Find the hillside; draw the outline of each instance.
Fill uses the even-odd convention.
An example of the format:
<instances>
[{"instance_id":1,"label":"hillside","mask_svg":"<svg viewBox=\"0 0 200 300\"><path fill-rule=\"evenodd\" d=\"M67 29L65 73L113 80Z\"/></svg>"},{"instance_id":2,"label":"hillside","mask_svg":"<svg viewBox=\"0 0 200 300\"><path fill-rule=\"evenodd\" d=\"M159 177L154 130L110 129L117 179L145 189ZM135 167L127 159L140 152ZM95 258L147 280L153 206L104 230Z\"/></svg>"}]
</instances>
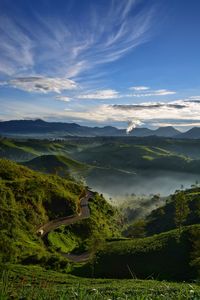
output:
<instances>
[{"instance_id":1,"label":"hillside","mask_svg":"<svg viewBox=\"0 0 200 300\"><path fill-rule=\"evenodd\" d=\"M174 230L147 238L139 239L112 241L107 243L102 249L97 252L93 264L89 264L78 270L74 273L84 276L91 276L99 278L105 277L114 278L152 278L172 280L190 280L196 278L198 269L200 270L198 262L200 253L197 250L196 239L200 234L200 225L194 225L183 228L180 236L178 230Z\"/></svg>"},{"instance_id":2,"label":"hillside","mask_svg":"<svg viewBox=\"0 0 200 300\"><path fill-rule=\"evenodd\" d=\"M64 295L63 283L66 283L65 297L74 296L71 288L75 281L82 288L75 293L83 299L88 293L88 289L101 289L102 299L113 294L113 287L117 296L133 295L133 287L140 289L134 291L134 295L142 297L147 286L153 288L152 297L163 294L167 295L168 291L176 297L183 294L180 286L167 283L168 287L167 292L162 289L162 283L146 280L142 281L136 280L131 280L131 286L125 279L135 278L177 281L197 279L200 270L199 243L200 230L199 219L194 219L188 224L184 223L180 232L179 228L153 235L149 237L127 239L121 236L123 221L117 210L107 203L101 195L94 193L89 201L90 217L67 226L62 226L50 232L43 240L36 232L40 225L60 217L76 214L79 206L79 199L86 189L83 185L71 179L63 179L56 175L48 175L37 172L15 163L4 159L0 159L0 175L1 179L0 186L0 220L1 224L0 239L0 272L6 269L10 272L3 277L3 288L6 284L6 278L12 278L12 293L16 292L20 295L31 295L22 281L30 282L35 295L42 294L38 284L43 284L40 280L45 280L44 294L56 295L50 286ZM88 250L90 254L90 260L83 263L74 263L63 257L60 252L78 255ZM199 189L195 187L185 192L194 207L199 195ZM4 288L1 295L10 294L10 290ZM123 279L123 283L114 279ZM74 277L66 272L81 277ZM94 277L91 280L83 277ZM63 273L53 272L54 269ZM186 286L184 286L185 291L189 292ZM128 290L124 290L124 283ZM149 217L145 220L148 224ZM113 278L110 282L107 278ZM19 288L23 285L23 291ZM96 280L94 278L105 278ZM157 221L162 221L157 217Z\"/></svg>"},{"instance_id":3,"label":"hillside","mask_svg":"<svg viewBox=\"0 0 200 300\"><path fill-rule=\"evenodd\" d=\"M150 235L170 230L176 228L175 220L176 208L176 198L180 195L185 202L189 209L188 215L184 221L184 225L200 224L200 187L194 187L193 188L185 191L177 191L177 193L171 196L171 199L167 201L165 205L152 211L152 213L148 216L147 220L147 227L146 225L147 234Z\"/></svg>"},{"instance_id":4,"label":"hillside","mask_svg":"<svg viewBox=\"0 0 200 300\"><path fill-rule=\"evenodd\" d=\"M152 170L152 171L157 170L172 171L177 172L175 171L190 173L199 173L200 167L200 160L194 160L187 156L186 155L169 150L166 148L153 145L148 145L148 139L146 146L144 140L144 144L124 143L118 140L119 141L108 142L103 144L88 148L82 150L77 152L71 153L73 157L78 160L92 165L116 169L125 170L131 172L139 170L145 171Z\"/></svg>"},{"instance_id":5,"label":"hillside","mask_svg":"<svg viewBox=\"0 0 200 300\"><path fill-rule=\"evenodd\" d=\"M26 166L34 170L35 170L49 174L56 174L58 175L66 178L71 176L76 178L80 178L85 175L85 177L87 172L91 168L87 165L83 163L81 163L66 156L56 155L42 155L22 164Z\"/></svg>"},{"instance_id":6,"label":"hillside","mask_svg":"<svg viewBox=\"0 0 200 300\"><path fill-rule=\"evenodd\" d=\"M79 198L86 188L81 184L72 180L61 179L60 177L47 175L33 171L25 167L1 158L0 163L0 176L1 180L0 185L0 220L1 224L0 239L0 261L8 261L24 263L35 263L52 267L67 266L67 260L62 257L52 243L51 247L46 247L42 239L36 234L37 228L51 220L58 218L77 214L79 203ZM79 241L79 244L73 247L81 247L82 244L87 247L86 239L89 245L94 233L99 232L103 223L103 228L99 234L108 237L118 233L115 214L115 210L98 194L94 194L94 196L90 201L91 219L81 221L76 225L71 225L71 231L67 230L63 235L62 231L57 233L58 238L65 236L68 241L74 234Z\"/></svg>"},{"instance_id":7,"label":"hillside","mask_svg":"<svg viewBox=\"0 0 200 300\"><path fill-rule=\"evenodd\" d=\"M166 200L166 204L153 210L149 215L130 223L132 221L125 218L125 222L129 222L127 227L126 223L123 232L125 238L107 242L96 253L93 263L89 263L82 268L75 271L75 274L83 276L118 278L152 278L172 280L190 280L196 278L200 275L200 188L196 186L192 188L184 191L178 191ZM158 196L154 196L155 199L151 199L151 204L156 202L152 200L161 201ZM144 202L147 209L147 203Z\"/></svg>"},{"instance_id":8,"label":"hillside","mask_svg":"<svg viewBox=\"0 0 200 300\"><path fill-rule=\"evenodd\" d=\"M178 190L173 194L167 197L162 199L159 195L155 195L147 201L148 200L142 199L137 203L137 197L128 198L130 200L120 205L123 209L128 224L123 232L126 237L137 237L150 236L155 234L159 234L165 232L175 229L179 227L180 231L182 226L188 226L198 224L200 224L200 188L198 183L195 183L192 188L185 190ZM144 210L145 214L141 214ZM153 209L149 210L150 206Z\"/></svg>"},{"instance_id":9,"label":"hillside","mask_svg":"<svg viewBox=\"0 0 200 300\"><path fill-rule=\"evenodd\" d=\"M48 140L24 139L18 140L4 138L0 139L0 157L11 159L24 164L35 170L38 170L45 173L57 174L63 176L72 176L76 178L85 180L86 184L101 193L106 193L110 195L129 193L134 193L138 194L147 193L160 193L166 196L182 185L188 187L198 180L200 167L199 140L184 140L154 137L146 137L142 138L134 137L115 137L109 138L103 137L89 138L72 138L64 140Z\"/></svg>"}]
</instances>

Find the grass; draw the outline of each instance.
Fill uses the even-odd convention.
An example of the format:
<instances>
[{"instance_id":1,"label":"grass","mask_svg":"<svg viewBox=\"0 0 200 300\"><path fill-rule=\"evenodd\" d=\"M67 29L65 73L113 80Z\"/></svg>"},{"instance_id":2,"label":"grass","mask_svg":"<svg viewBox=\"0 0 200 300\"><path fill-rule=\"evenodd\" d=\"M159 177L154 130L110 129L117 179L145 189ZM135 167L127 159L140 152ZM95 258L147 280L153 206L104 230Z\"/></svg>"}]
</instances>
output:
<instances>
[{"instance_id":1,"label":"grass","mask_svg":"<svg viewBox=\"0 0 200 300\"><path fill-rule=\"evenodd\" d=\"M93 261L81 267L74 270L72 274L79 276L84 276L100 278L104 277L109 278L138 278L143 279L152 277L162 280L176 280L181 281L186 280L190 280L197 277L198 264L192 266L192 262L195 262L199 255L199 245L194 242L198 240L200 229L200 225L184 226L180 235L179 230L174 230L145 238L139 238L135 239L114 241L105 243L102 249L97 252ZM194 256L192 260L192 255Z\"/></svg>"},{"instance_id":2,"label":"grass","mask_svg":"<svg viewBox=\"0 0 200 300\"><path fill-rule=\"evenodd\" d=\"M58 249L68 253L76 248L84 250L86 245L90 245L96 235L101 235L105 238L110 238L114 234L119 234L119 230L117 222L117 211L102 197L95 192L90 202L91 217L87 219L67 227L63 231L60 229L50 234L50 247L46 247L46 245L43 241L37 234L37 228L51 220L76 214L79 206L79 197L86 188L79 182L70 179L66 179L53 175L47 175L33 171L25 167L8 160L0 159L0 228L0 261L22 262L28 264L32 263L51 266L56 269L62 268L62 265L67 265L68 261L59 254Z\"/></svg>"},{"instance_id":3,"label":"grass","mask_svg":"<svg viewBox=\"0 0 200 300\"><path fill-rule=\"evenodd\" d=\"M64 232L64 228L60 228L56 230L49 233L48 235L48 239L49 245L53 247L55 250L58 249L63 252L66 253L72 252L78 246L80 238L78 240L78 237L72 234L69 230Z\"/></svg>"},{"instance_id":4,"label":"grass","mask_svg":"<svg viewBox=\"0 0 200 300\"><path fill-rule=\"evenodd\" d=\"M200 299L200 286L196 283L173 283L164 281L148 280L134 280L136 279L126 280L94 279L80 278L52 271L47 271L39 267L12 265L6 265L7 270L3 272L0 285L0 300L15 299L41 299L80 300L146 300L154 299L157 300L164 299L168 300L175 299L187 299L196 300Z\"/></svg>"}]
</instances>

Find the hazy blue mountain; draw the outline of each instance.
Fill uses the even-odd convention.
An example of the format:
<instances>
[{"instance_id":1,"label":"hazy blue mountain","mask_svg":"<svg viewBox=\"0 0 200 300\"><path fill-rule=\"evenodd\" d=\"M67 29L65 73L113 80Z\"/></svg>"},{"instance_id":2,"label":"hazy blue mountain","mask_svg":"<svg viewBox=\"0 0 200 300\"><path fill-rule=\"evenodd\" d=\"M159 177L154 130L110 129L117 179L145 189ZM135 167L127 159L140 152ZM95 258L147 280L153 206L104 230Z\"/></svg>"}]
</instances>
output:
<instances>
[{"instance_id":1,"label":"hazy blue mountain","mask_svg":"<svg viewBox=\"0 0 200 300\"><path fill-rule=\"evenodd\" d=\"M189 130L183 133L181 133L175 137L180 138L195 139L199 139L200 137L200 127L194 127Z\"/></svg>"},{"instance_id":2,"label":"hazy blue mountain","mask_svg":"<svg viewBox=\"0 0 200 300\"><path fill-rule=\"evenodd\" d=\"M38 119L36 120L18 120L4 121L0 122L0 134L5 135L16 135L14 134L23 135L30 135L34 134L38 135L51 134L56 134L56 136L126 136L127 134L125 129L119 129L113 126L97 127L82 126L78 124L74 123L52 122L48 122ZM172 137L176 136L180 134L180 132L171 126L166 127L161 127L155 130L152 130L148 128L137 128L128 134L131 136L140 137L155 136Z\"/></svg>"},{"instance_id":3,"label":"hazy blue mountain","mask_svg":"<svg viewBox=\"0 0 200 300\"><path fill-rule=\"evenodd\" d=\"M125 135L125 130L121 130L111 126L101 127L103 128L97 127L93 127L81 126L75 123L50 122L46 122L42 120L39 119L35 120L14 120L10 121L0 122L0 134L45 134L56 133L64 135L90 136L104 136L108 135L112 136L119 135Z\"/></svg>"},{"instance_id":4,"label":"hazy blue mountain","mask_svg":"<svg viewBox=\"0 0 200 300\"><path fill-rule=\"evenodd\" d=\"M179 134L180 134L180 131L179 131L173 127L171 126L167 126L165 127L160 127L154 131L154 133L156 136L169 137L174 137Z\"/></svg>"},{"instance_id":5,"label":"hazy blue mountain","mask_svg":"<svg viewBox=\"0 0 200 300\"><path fill-rule=\"evenodd\" d=\"M132 131L131 131L129 135L137 137L143 137L150 136L154 135L154 131L150 129L146 128L136 128Z\"/></svg>"}]
</instances>

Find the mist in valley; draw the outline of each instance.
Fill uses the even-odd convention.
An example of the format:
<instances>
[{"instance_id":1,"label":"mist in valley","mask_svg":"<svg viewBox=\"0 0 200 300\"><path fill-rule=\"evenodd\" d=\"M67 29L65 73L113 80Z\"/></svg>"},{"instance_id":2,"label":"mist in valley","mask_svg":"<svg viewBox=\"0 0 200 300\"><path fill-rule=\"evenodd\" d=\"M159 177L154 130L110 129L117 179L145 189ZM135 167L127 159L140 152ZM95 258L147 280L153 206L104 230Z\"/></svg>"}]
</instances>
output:
<instances>
[{"instance_id":1,"label":"mist in valley","mask_svg":"<svg viewBox=\"0 0 200 300\"><path fill-rule=\"evenodd\" d=\"M143 219L155 209L161 206L165 205L167 199L177 190L189 188L193 185L197 184L200 179L199 174L192 174L176 172L162 171L142 171L135 175L131 174L132 175L125 174L121 176L114 176L109 173L102 175L90 177L88 181L89 186L93 189L104 195L107 201L119 208L128 223L131 223Z\"/></svg>"},{"instance_id":2,"label":"mist in valley","mask_svg":"<svg viewBox=\"0 0 200 300\"><path fill-rule=\"evenodd\" d=\"M159 194L164 197L169 195L173 193L179 189L185 189L190 187L197 182L200 181L200 175L198 174L181 173L177 172L163 171L155 171L151 170L146 172L140 172L134 175L132 174L129 176L125 174L121 176L114 176L111 174L104 174L104 176L99 175L98 177L90 176L87 181L89 186L93 189L109 197L114 198L129 194L142 195Z\"/></svg>"}]
</instances>

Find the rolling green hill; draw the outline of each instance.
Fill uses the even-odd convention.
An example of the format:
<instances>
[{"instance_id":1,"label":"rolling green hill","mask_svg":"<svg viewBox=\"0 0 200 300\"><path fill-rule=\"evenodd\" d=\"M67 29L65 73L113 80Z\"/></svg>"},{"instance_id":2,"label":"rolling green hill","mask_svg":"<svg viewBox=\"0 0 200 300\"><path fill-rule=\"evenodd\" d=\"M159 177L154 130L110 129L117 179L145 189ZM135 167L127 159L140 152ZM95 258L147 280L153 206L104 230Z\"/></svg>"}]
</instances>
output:
<instances>
[{"instance_id":1,"label":"rolling green hill","mask_svg":"<svg viewBox=\"0 0 200 300\"><path fill-rule=\"evenodd\" d=\"M147 234L150 235L170 230L176 228L175 218L176 210L176 199L177 195L182 194L184 195L186 203L189 209L188 215L187 216L183 223L185 225L200 224L200 187L196 187L185 191L179 191L174 195L172 195L171 199L167 201L167 203L163 206L152 211L150 215L148 216L147 221L147 227L146 225Z\"/></svg>"},{"instance_id":2,"label":"rolling green hill","mask_svg":"<svg viewBox=\"0 0 200 300\"><path fill-rule=\"evenodd\" d=\"M80 196L86 188L79 182L73 180L70 175L66 180L56 175L49 175L34 171L26 167L5 159L0 159L0 273L4 270L0 291L1 295L14 295L27 296L31 293L41 296L41 280L45 280L44 296L48 299L58 298L63 295L72 297L76 294L81 299L106 299L115 295L124 297L128 296L149 299L150 295L158 300L162 293L168 300L173 294L175 298L189 295L191 289L196 296L198 292L198 286L187 287L187 285L164 283L169 287L164 291L160 282L157 286L157 281L140 281L134 278L150 279L179 280L196 280L200 271L200 229L198 211L199 187L184 191L192 212L188 217L189 222L184 224L179 228L153 235L149 237L129 239L121 237L120 230L123 224L119 213L98 194L94 193L89 205L91 213L90 218L78 222L69 226L62 226L49 234L45 242L35 233L38 227L49 220L68 215L76 214ZM70 262L60 254L60 250L66 252L81 253L88 250L93 254L87 263L75 264ZM75 161L58 156L54 162L63 163L65 168L69 167L69 175L73 168L85 171L85 165ZM153 220L160 224L163 220L155 211L145 220L149 227ZM123 281L103 279L86 279L82 277L105 278L123 278ZM99 298L94 298L91 294L92 288L100 291ZM75 277L51 271L51 269L74 274L81 277ZM72 291L75 282L83 288ZM48 158L53 161L54 157L49 156L43 167L48 168ZM169 219L173 220L174 214L170 208L169 213ZM21 282L25 279L32 292ZM162 231L168 230L172 227L162 229ZM135 279L130 282L124 279ZM40 156L38 166L41 167ZM5 276L5 268L9 273ZM62 288L65 283L66 291ZM23 286L23 291L18 287ZM170 201L166 205L172 205ZM10 286L7 282L13 282ZM126 287L125 293L124 283Z\"/></svg>"},{"instance_id":3,"label":"rolling green hill","mask_svg":"<svg viewBox=\"0 0 200 300\"><path fill-rule=\"evenodd\" d=\"M73 176L78 179L82 179L91 187L101 193L105 193L112 196L128 193L142 194L159 193L166 195L183 185L188 187L199 179L200 171L200 155L198 150L200 145L200 140L177 140L166 138L160 138L150 137L146 138L126 137L119 137L73 138L68 138L65 140L54 140L16 139L16 140L4 138L0 139L0 157L7 158L23 163L33 169L46 173L57 174L64 177Z\"/></svg>"},{"instance_id":4,"label":"rolling green hill","mask_svg":"<svg viewBox=\"0 0 200 300\"><path fill-rule=\"evenodd\" d=\"M129 171L144 170L166 170L175 171L184 172L199 173L200 168L200 160L193 160L185 155L170 151L163 148L153 146L145 145L130 144L118 143L112 142L114 143L108 143L98 146L80 151L74 154L75 158L78 160L97 166L115 168L121 169Z\"/></svg>"},{"instance_id":5,"label":"rolling green hill","mask_svg":"<svg viewBox=\"0 0 200 300\"><path fill-rule=\"evenodd\" d=\"M79 198L85 189L82 184L69 179L67 180L54 175L46 175L31 170L8 160L0 159L0 229L0 261L5 262L7 261L25 263L35 263L57 267L61 264L67 265L67 260L60 256L53 242L51 247L47 248L40 237L36 234L37 228L51 220L61 217L77 214L77 209L79 205ZM90 238L92 239L95 233L99 232L100 237L102 232L102 238L110 237L119 232L116 221L116 211L100 196L96 193L90 201L91 219L80 221L78 224L72 225L66 230L57 232L57 238L61 239L65 235L66 240L70 238L74 233L79 240L79 245L84 243L84 247L90 244Z\"/></svg>"},{"instance_id":6,"label":"rolling green hill","mask_svg":"<svg viewBox=\"0 0 200 300\"><path fill-rule=\"evenodd\" d=\"M152 278L172 280L190 280L200 276L200 187L194 187L191 189L178 191L166 200L166 205L155 209L146 217L128 225L124 231L126 238L107 242L96 254L94 260L81 268L82 269L75 270L75 274L86 276L117 278Z\"/></svg>"},{"instance_id":7,"label":"rolling green hill","mask_svg":"<svg viewBox=\"0 0 200 300\"><path fill-rule=\"evenodd\" d=\"M71 139L63 141L35 140L20 140L0 139L0 156L18 161L28 161L32 158L47 155L52 155L61 156L56 158L63 163L68 163L64 161L64 157L69 160L73 158L84 163L98 167L130 171L139 170L166 170L177 171L177 166L180 172L200 173L199 169L200 164L198 150L198 141L191 141L162 139L144 138L130 138L129 140L124 138L112 138L110 142L108 139L83 138L81 139ZM30 162L31 167L35 164L37 168L39 165L44 163L45 157L40 160ZM51 164L55 164L53 160Z\"/></svg>"},{"instance_id":8,"label":"rolling green hill","mask_svg":"<svg viewBox=\"0 0 200 300\"><path fill-rule=\"evenodd\" d=\"M88 165L79 162L66 156L56 155L43 155L38 157L37 157L27 162L23 163L26 166L34 170L35 170L46 173L52 174L56 174L63 177L68 177L72 176L76 178L80 178L84 176L86 177L87 172L92 168Z\"/></svg>"},{"instance_id":9,"label":"rolling green hill","mask_svg":"<svg viewBox=\"0 0 200 300\"><path fill-rule=\"evenodd\" d=\"M198 243L198 250L195 244L196 238L200 236L200 225L184 227L180 235L179 230L175 230L146 238L115 241L107 243L102 250L98 251L92 264L91 263L74 273L77 274L87 276L93 276L99 278L105 277L114 278L148 278L174 280L190 280L196 278L199 267L200 251L199 253L200 243Z\"/></svg>"}]
</instances>

